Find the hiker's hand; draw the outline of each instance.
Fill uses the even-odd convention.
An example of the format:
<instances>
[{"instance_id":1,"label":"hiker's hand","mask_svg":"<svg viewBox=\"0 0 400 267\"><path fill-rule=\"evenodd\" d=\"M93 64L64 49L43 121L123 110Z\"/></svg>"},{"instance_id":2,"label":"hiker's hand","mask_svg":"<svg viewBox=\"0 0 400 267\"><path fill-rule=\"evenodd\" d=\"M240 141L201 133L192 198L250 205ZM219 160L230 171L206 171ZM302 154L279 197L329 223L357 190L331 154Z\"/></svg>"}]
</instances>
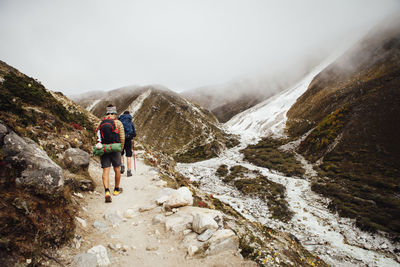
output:
<instances>
[{"instance_id":1,"label":"hiker's hand","mask_svg":"<svg viewBox=\"0 0 400 267\"><path fill-rule=\"evenodd\" d=\"M103 147L101 143L97 143L96 145L96 149L101 149Z\"/></svg>"}]
</instances>

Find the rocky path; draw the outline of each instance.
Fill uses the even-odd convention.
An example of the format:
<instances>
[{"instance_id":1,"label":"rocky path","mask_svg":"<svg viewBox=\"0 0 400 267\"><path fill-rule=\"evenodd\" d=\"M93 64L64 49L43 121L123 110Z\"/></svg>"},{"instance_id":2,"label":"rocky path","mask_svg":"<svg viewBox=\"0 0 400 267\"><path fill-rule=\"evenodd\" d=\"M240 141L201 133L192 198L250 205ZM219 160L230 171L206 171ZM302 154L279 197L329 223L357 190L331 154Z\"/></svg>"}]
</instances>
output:
<instances>
[{"instance_id":1,"label":"rocky path","mask_svg":"<svg viewBox=\"0 0 400 267\"><path fill-rule=\"evenodd\" d=\"M189 164L178 164L178 170L193 181L199 182L201 190L213 195L232 207L250 220L260 222L267 226L294 234L308 250L319 256L332 266L399 266L400 256L395 253L400 248L381 235L375 235L363 232L356 228L352 220L341 218L327 210L328 199L323 198L311 191L310 180L293 177L287 177L268 169L255 166L243 160L243 156L239 151L246 146L251 140L242 140L242 145L226 151L219 157L205 161ZM240 165L252 170L257 170L274 182L284 185L286 189L286 198L290 208L294 213L292 220L287 223L272 219L266 203L262 200L245 196L235 188L225 183L214 173L221 164L226 164L229 168L236 165Z\"/></svg>"},{"instance_id":2,"label":"rocky path","mask_svg":"<svg viewBox=\"0 0 400 267\"><path fill-rule=\"evenodd\" d=\"M202 242L196 240L198 235L187 229L180 218L189 218L198 207L184 207L173 211L177 213L167 217L173 212L168 213L155 205L155 199L160 193L164 187L165 182L160 180L157 170L146 165L140 157L136 160L137 170L132 177L122 176L121 185L124 191L121 195L112 198L112 203L104 203L104 192L101 181L101 168L95 161L91 161L89 170L97 185L94 193L75 194L74 198L80 202L82 209L76 214L77 220L77 229L75 238L73 242L59 251L64 265L69 266L96 266L92 255L86 254L90 249L100 251L105 249L104 266L238 266L253 266L254 263L243 260L237 250L218 251L207 256L203 254L188 256L188 247L195 245L200 247ZM169 218L174 218L169 220L169 229L167 232L165 220ZM113 188L113 179L110 179L110 187ZM97 264L101 263L97 257Z\"/></svg>"}]
</instances>

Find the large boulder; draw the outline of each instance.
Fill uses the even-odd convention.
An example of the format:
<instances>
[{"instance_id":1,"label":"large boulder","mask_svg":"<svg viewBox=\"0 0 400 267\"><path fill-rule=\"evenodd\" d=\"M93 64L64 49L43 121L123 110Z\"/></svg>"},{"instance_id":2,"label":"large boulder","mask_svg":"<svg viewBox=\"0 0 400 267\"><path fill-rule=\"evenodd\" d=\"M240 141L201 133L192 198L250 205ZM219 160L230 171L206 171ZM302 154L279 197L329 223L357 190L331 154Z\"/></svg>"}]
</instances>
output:
<instances>
[{"instance_id":1,"label":"large boulder","mask_svg":"<svg viewBox=\"0 0 400 267\"><path fill-rule=\"evenodd\" d=\"M89 253L82 253L80 254L79 254L74 257L74 261L77 267L97 267L97 257L95 254Z\"/></svg>"},{"instance_id":2,"label":"large boulder","mask_svg":"<svg viewBox=\"0 0 400 267\"><path fill-rule=\"evenodd\" d=\"M165 188L161 190L156 194L155 201L157 205L162 205L168 200L170 196L176 192L177 190L170 188Z\"/></svg>"},{"instance_id":3,"label":"large boulder","mask_svg":"<svg viewBox=\"0 0 400 267\"><path fill-rule=\"evenodd\" d=\"M90 159L90 154L78 148L69 148L64 152L63 157L64 164L70 171L75 172L83 171L87 171L89 165Z\"/></svg>"},{"instance_id":4,"label":"large boulder","mask_svg":"<svg viewBox=\"0 0 400 267\"><path fill-rule=\"evenodd\" d=\"M199 212L193 215L193 223L192 228L196 233L201 234L205 231L209 229L212 230L216 230L218 229L218 225L214 218L208 214L207 214Z\"/></svg>"},{"instance_id":5,"label":"large boulder","mask_svg":"<svg viewBox=\"0 0 400 267\"><path fill-rule=\"evenodd\" d=\"M2 196L2 206L0 210L0 237L4 241L0 247L0 254L3 261L7 262L4 257L16 258L20 255L29 255L40 252L40 248L54 247L63 244L72 237L75 229L75 218L68 193L65 187L62 169L47 156L46 152L41 149L38 144L27 138L22 138L15 133L0 126L0 135L1 139L0 146L0 192Z\"/></svg>"},{"instance_id":6,"label":"large boulder","mask_svg":"<svg viewBox=\"0 0 400 267\"><path fill-rule=\"evenodd\" d=\"M16 175L15 182L17 186L34 188L35 192L51 196L55 193L63 189L64 183L64 179L61 167L59 166L49 158L45 151L40 148L35 142L27 138L22 138L12 131L4 137L3 153L5 161L11 164L12 168L16 171Z\"/></svg>"},{"instance_id":7,"label":"large boulder","mask_svg":"<svg viewBox=\"0 0 400 267\"><path fill-rule=\"evenodd\" d=\"M175 214L173 215L165 218L165 226L167 231L172 230L170 231L177 232L181 232L186 229L190 227L190 226L193 221L193 216L186 214Z\"/></svg>"},{"instance_id":8,"label":"large boulder","mask_svg":"<svg viewBox=\"0 0 400 267\"><path fill-rule=\"evenodd\" d=\"M96 256L97 260L97 266L109 266L111 263L109 259L108 253L106 248L105 247L101 245L97 245L88 250L88 253L93 254Z\"/></svg>"},{"instance_id":9,"label":"large boulder","mask_svg":"<svg viewBox=\"0 0 400 267\"><path fill-rule=\"evenodd\" d=\"M215 232L209 241L208 241L210 245L206 252L207 255L213 255L230 250L228 251L238 251L239 247L239 240L238 238L232 230L228 229L223 229Z\"/></svg>"},{"instance_id":10,"label":"large boulder","mask_svg":"<svg viewBox=\"0 0 400 267\"><path fill-rule=\"evenodd\" d=\"M186 187L181 187L170 195L163 205L166 210L170 209L184 206L193 205L193 199L191 191Z\"/></svg>"}]
</instances>

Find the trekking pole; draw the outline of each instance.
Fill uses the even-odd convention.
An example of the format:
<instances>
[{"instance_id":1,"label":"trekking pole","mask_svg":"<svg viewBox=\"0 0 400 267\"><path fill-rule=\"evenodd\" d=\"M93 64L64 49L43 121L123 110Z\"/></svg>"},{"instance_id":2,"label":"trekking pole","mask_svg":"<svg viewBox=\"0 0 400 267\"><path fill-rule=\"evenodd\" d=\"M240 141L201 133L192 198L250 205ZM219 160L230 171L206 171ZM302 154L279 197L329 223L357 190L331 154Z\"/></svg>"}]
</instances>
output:
<instances>
[{"instance_id":1,"label":"trekking pole","mask_svg":"<svg viewBox=\"0 0 400 267\"><path fill-rule=\"evenodd\" d=\"M132 142L133 150L133 155L134 165L134 169L136 172L136 167L135 154L134 145L134 141Z\"/></svg>"}]
</instances>

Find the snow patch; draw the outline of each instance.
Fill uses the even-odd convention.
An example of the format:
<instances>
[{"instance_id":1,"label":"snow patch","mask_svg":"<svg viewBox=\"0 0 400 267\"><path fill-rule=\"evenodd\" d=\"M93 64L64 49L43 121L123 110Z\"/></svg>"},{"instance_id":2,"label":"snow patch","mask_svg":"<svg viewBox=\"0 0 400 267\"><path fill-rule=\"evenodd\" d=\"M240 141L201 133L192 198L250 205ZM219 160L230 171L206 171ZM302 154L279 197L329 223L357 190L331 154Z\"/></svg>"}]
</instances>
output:
<instances>
[{"instance_id":1,"label":"snow patch","mask_svg":"<svg viewBox=\"0 0 400 267\"><path fill-rule=\"evenodd\" d=\"M151 94L152 90L150 89L140 95L131 103L127 109L131 111L131 115L134 116L134 115L142 106L145 99Z\"/></svg>"},{"instance_id":2,"label":"snow patch","mask_svg":"<svg viewBox=\"0 0 400 267\"><path fill-rule=\"evenodd\" d=\"M102 100L100 99L96 100L95 100L91 105L86 108L87 111L91 112L96 105Z\"/></svg>"},{"instance_id":3,"label":"snow patch","mask_svg":"<svg viewBox=\"0 0 400 267\"><path fill-rule=\"evenodd\" d=\"M339 57L344 52L346 48L341 48L314 69L294 86L276 95L271 97L255 106L236 115L224 124L232 134L238 134L252 138L256 137L256 138L268 136L277 137L285 137L284 131L287 119L286 113L296 101L308 88L314 77Z\"/></svg>"}]
</instances>

